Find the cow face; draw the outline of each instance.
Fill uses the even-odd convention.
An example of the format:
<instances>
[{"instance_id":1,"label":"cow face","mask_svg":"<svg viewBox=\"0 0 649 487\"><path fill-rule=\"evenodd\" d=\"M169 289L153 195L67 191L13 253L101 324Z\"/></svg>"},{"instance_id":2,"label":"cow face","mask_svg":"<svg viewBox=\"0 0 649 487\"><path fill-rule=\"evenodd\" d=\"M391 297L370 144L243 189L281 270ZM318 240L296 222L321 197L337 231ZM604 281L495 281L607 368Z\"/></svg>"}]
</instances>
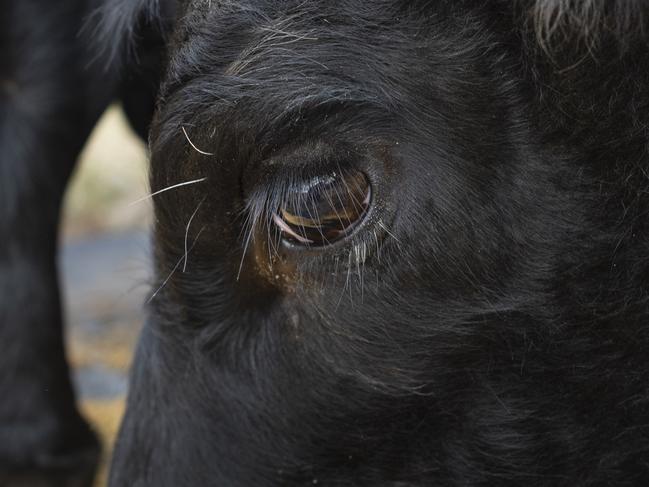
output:
<instances>
[{"instance_id":1,"label":"cow face","mask_svg":"<svg viewBox=\"0 0 649 487\"><path fill-rule=\"evenodd\" d=\"M564 312L556 277L579 250L587 208L579 202L572 182L579 169L551 150L535 129L536 101L522 30L515 27L512 7L479 2L301 1L240 1L194 1L179 8L151 135L156 281L149 305L150 315L136 358L129 408L116 453L112 485L358 485L418 485L499 474L504 467L513 476L561 471L573 420L565 405L575 403L567 390L564 366L574 346L539 354L554 320Z\"/></svg>"}]
</instances>

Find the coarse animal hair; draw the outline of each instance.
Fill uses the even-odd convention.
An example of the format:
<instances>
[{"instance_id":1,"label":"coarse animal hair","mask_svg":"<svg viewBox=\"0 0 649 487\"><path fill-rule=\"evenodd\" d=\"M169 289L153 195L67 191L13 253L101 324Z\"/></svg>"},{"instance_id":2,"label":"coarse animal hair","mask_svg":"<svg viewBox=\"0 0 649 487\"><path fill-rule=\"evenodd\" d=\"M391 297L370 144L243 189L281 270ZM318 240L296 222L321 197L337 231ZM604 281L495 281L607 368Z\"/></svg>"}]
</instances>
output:
<instances>
[{"instance_id":1,"label":"coarse animal hair","mask_svg":"<svg viewBox=\"0 0 649 487\"><path fill-rule=\"evenodd\" d=\"M646 8L642 1L444 0L75 0L57 3L59 16L43 8L47 0L2 0L13 18L38 19L38 11L50 14L39 30L0 18L11 62L4 60L0 102L10 115L1 125L0 174L18 174L0 209L0 296L3 343L12 343L0 376L1 395L25 399L0 406L0 480L27 471L40 479L67 458L64 475L77 474L96 459L94 438L76 412L63 352L54 258L58 206L74 157L107 101L118 98L141 135L149 138L151 197L154 205L153 278L145 325L134 362L127 408L113 457L110 485L333 486L337 487L486 486L649 486L649 290L649 222L649 55L644 39ZM84 18L97 55L94 64L73 54L88 47L76 36ZM319 214L341 221L331 240L300 238L325 229ZM360 182L364 208L350 210L350 181ZM28 62L20 55L35 44L46 62ZM58 92L67 94L54 104L33 103ZM26 433L19 438L9 420L17 418Z\"/></svg>"},{"instance_id":2,"label":"coarse animal hair","mask_svg":"<svg viewBox=\"0 0 649 487\"><path fill-rule=\"evenodd\" d=\"M512 0L511 9L519 11L533 31L540 46L549 53L559 49L567 43L579 43L591 49L604 37L612 37L624 47L635 39L646 38L649 18L649 7L645 0ZM179 10L189 5L195 8L211 4L211 0L203 0L192 2L176 0L94 0L95 4L94 12L89 16L85 27L95 34L93 42L100 58L105 62L113 62L123 59L124 52L128 52L137 41L138 23L156 23L162 32L168 29ZM221 1L219 5L226 6L227 2Z\"/></svg>"},{"instance_id":3,"label":"coarse animal hair","mask_svg":"<svg viewBox=\"0 0 649 487\"><path fill-rule=\"evenodd\" d=\"M137 46L142 43L142 29L152 30L164 40L164 33L168 31L176 14L177 0L90 0L90 10L80 31L84 39L90 40L89 49L92 56L92 62L107 71L124 69L125 65L137 60Z\"/></svg>"},{"instance_id":4,"label":"coarse animal hair","mask_svg":"<svg viewBox=\"0 0 649 487\"><path fill-rule=\"evenodd\" d=\"M543 48L552 51L561 50L563 43L580 43L591 49L605 37L612 37L623 46L638 38L644 38L646 32L649 7L645 0L536 0L530 4L524 0L520 3L527 9L529 17L539 43Z\"/></svg>"},{"instance_id":5,"label":"coarse animal hair","mask_svg":"<svg viewBox=\"0 0 649 487\"><path fill-rule=\"evenodd\" d=\"M568 8L553 11L546 2L323 2L227 1L183 4L170 44L168 65L151 134L153 191L184 181L205 181L162 194L155 202L157 283L134 372L134 389L115 458L112 483L121 486L140 478L151 482L298 485L313 481L333 485L520 485L575 485L612 481L631 485L647 478L643 420L649 401L644 395L647 301L640 284L646 267L631 236L647 232L640 216L647 210L643 172L646 149L647 58L627 36L624 56L607 49L608 35L618 43L623 38L601 24L595 44L593 20L576 21ZM376 201L365 226L345 241L324 249L287 249L270 230L276 212L307 179L342 169L363 171L374 185ZM571 37L565 61L581 60L567 71L557 70L552 61ZM195 469L195 458L208 453L222 461ZM164 397L155 416L145 409L152 397ZM628 411L617 406L629 396L639 398ZM174 381L177 369L189 370L187 383ZM154 449L167 436L176 439L162 451ZM176 460L174 473L165 468L169 458ZM631 288L638 299L624 301ZM628 362L638 374L626 374Z\"/></svg>"}]
</instances>

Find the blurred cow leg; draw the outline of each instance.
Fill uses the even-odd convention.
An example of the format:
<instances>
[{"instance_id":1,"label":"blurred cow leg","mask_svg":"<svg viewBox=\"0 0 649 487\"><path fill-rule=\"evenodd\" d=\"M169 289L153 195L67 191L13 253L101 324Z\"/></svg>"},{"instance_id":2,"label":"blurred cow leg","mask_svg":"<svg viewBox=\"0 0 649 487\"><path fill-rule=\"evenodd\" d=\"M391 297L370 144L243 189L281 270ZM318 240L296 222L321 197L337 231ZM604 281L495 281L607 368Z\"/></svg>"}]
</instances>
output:
<instances>
[{"instance_id":1,"label":"blurred cow leg","mask_svg":"<svg viewBox=\"0 0 649 487\"><path fill-rule=\"evenodd\" d=\"M110 99L111 81L91 75L84 43L78 40L84 12L83 1L52 2L45 0L0 0L2 15L0 19L0 190L0 376L0 486L82 486L91 484L99 453L98 440L77 410L68 365L65 358L56 261L59 215L63 193L77 157L93 125Z\"/></svg>"}]
</instances>

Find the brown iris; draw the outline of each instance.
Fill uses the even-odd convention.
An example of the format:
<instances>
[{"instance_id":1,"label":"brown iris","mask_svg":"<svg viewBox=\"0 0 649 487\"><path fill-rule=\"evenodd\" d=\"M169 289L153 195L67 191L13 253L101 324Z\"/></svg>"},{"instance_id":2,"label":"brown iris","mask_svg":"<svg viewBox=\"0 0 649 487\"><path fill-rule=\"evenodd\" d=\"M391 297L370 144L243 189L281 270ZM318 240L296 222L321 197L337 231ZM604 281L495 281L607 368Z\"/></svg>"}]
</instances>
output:
<instances>
[{"instance_id":1,"label":"brown iris","mask_svg":"<svg viewBox=\"0 0 649 487\"><path fill-rule=\"evenodd\" d=\"M356 171L347 173L335 172L328 175L314 178L307 182L293 187L287 196L284 204L272 218L280 230L284 239L290 243L306 246L324 246L335 242L350 234L352 230L364 217L368 210L371 199L371 188L367 177L361 172Z\"/></svg>"}]
</instances>

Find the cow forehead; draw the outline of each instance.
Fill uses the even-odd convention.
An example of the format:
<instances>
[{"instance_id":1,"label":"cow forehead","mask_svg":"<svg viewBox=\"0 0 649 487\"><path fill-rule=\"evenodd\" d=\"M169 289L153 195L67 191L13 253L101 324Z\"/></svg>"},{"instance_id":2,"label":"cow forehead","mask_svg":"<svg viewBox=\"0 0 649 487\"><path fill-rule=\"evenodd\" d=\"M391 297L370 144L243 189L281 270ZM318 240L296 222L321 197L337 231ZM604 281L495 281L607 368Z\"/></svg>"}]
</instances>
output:
<instances>
[{"instance_id":1,"label":"cow forehead","mask_svg":"<svg viewBox=\"0 0 649 487\"><path fill-rule=\"evenodd\" d=\"M463 10L461 15L455 12L422 11L404 7L398 2L343 2L286 2L219 2L206 9L204 1L201 9L189 8L178 24L172 55L170 75L183 78L188 76L218 71L241 81L254 80L272 81L277 75L282 82L282 72L291 71L307 79L315 74L327 74L332 77L352 79L364 69L371 73L386 72L397 67L415 66L425 58L440 62L466 62L466 56L475 56L484 42L476 44L476 34L466 27L471 23L470 10ZM484 31L478 34L488 40L488 33Z\"/></svg>"},{"instance_id":2,"label":"cow forehead","mask_svg":"<svg viewBox=\"0 0 649 487\"><path fill-rule=\"evenodd\" d=\"M162 88L161 121L169 117L201 115L212 122L225 123L229 117L240 123L248 116L252 125L263 119L265 132L277 132L276 122L283 123L317 109L335 104L373 109L376 113L413 115L432 106L424 98L435 93L447 102L474 99L490 81L481 78L489 69L474 69L477 64L485 63L491 45L488 32L479 32L478 20L472 30L461 26L471 20L405 10L396 2L376 2L377 9L358 2L345 2L346 8L335 9L320 2L253 2L228 2L212 3L210 10L203 1L200 12L189 10L178 28L171 51L170 69Z\"/></svg>"}]
</instances>

